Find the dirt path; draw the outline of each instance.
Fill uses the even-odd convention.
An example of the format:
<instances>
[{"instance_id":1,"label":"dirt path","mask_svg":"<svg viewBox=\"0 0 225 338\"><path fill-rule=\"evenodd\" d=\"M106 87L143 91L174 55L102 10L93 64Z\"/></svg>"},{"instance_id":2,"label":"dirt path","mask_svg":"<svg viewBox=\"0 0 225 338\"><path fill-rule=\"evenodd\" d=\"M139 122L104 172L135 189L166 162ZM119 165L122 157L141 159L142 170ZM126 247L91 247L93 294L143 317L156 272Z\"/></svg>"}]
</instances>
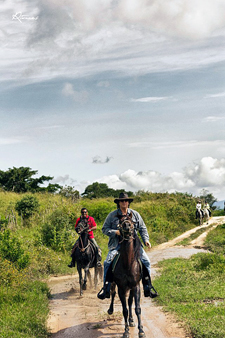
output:
<instances>
[{"instance_id":1,"label":"dirt path","mask_svg":"<svg viewBox=\"0 0 225 338\"><path fill-rule=\"evenodd\" d=\"M50 315L48 321L48 326L52 333L52 338L117 338L122 337L124 326L121 311L121 304L117 296L116 298L114 313L111 317L107 313L109 300L99 300L96 295L102 286L102 282L98 283L98 290L86 290L81 298L79 294L79 284L77 275L72 275L61 277L53 277L48 281L53 297L50 303ZM206 235L208 226L212 224L218 225L225 222L225 217L212 217L208 223L190 230L178 237L168 242L162 244L152 249L148 252L151 262L153 279L157 272L156 264L161 260L176 257L182 257L187 258L196 253L204 250L200 248ZM184 338L188 337L180 324L170 315L162 311L162 308L156 306L154 301L149 298L142 297L141 304L143 325L147 338ZM173 246L199 229L204 227L206 228L206 232L193 241L189 247ZM136 326L135 328L130 328L131 338L138 337L138 330ZM135 322L137 322L136 317L134 313Z\"/></svg>"}]
</instances>

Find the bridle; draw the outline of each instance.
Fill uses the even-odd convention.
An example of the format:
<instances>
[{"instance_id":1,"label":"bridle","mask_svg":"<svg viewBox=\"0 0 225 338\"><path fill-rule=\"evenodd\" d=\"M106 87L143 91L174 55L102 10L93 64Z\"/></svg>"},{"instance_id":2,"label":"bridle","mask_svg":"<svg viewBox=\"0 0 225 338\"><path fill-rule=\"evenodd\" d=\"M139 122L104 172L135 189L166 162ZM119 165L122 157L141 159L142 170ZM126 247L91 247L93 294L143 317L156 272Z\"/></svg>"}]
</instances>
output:
<instances>
[{"instance_id":1,"label":"bridle","mask_svg":"<svg viewBox=\"0 0 225 338\"><path fill-rule=\"evenodd\" d=\"M90 246L90 242L88 239L88 243L86 247L84 247L83 241L81 235L89 229L89 227L88 223L82 222L80 222L77 227L77 230L76 230L79 236L79 238L78 247L81 252L83 252ZM79 244L81 244L81 248L80 246Z\"/></svg>"},{"instance_id":2,"label":"bridle","mask_svg":"<svg viewBox=\"0 0 225 338\"><path fill-rule=\"evenodd\" d=\"M119 228L122 239L121 240L119 243L123 242L124 240L126 241L130 241L128 240L134 239L134 229L135 231L134 223L132 220L132 216L128 215L130 216L125 216L121 217L119 222L118 227Z\"/></svg>"}]
</instances>

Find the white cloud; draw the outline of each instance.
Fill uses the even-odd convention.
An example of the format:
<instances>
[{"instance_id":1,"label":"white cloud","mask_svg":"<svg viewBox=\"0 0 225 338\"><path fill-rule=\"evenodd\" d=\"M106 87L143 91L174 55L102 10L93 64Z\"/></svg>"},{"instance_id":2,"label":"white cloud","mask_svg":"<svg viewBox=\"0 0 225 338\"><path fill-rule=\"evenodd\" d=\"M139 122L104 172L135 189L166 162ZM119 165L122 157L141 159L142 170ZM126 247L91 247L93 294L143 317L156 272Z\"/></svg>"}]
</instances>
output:
<instances>
[{"instance_id":1,"label":"white cloud","mask_svg":"<svg viewBox=\"0 0 225 338\"><path fill-rule=\"evenodd\" d=\"M142 97L144 98L135 99L131 99L131 102L156 102L169 99L169 97Z\"/></svg>"},{"instance_id":2,"label":"white cloud","mask_svg":"<svg viewBox=\"0 0 225 338\"><path fill-rule=\"evenodd\" d=\"M118 16L125 22L140 24L159 31L187 37L195 39L195 38L204 37L208 35L215 30L225 25L225 4L223 0L197 0L199 1L191 0L182 0L178 1L170 0L166 1L162 0L154 0L150 1L146 0L122 0L118 2Z\"/></svg>"},{"instance_id":3,"label":"white cloud","mask_svg":"<svg viewBox=\"0 0 225 338\"><path fill-rule=\"evenodd\" d=\"M86 102L88 98L88 92L86 91L78 91L74 90L73 85L70 83L65 83L65 84L63 88L62 92L64 96L70 97L76 102L81 102L79 103Z\"/></svg>"},{"instance_id":4,"label":"white cloud","mask_svg":"<svg viewBox=\"0 0 225 338\"><path fill-rule=\"evenodd\" d=\"M215 122L225 120L225 116L209 116L204 119L206 122Z\"/></svg>"},{"instance_id":5,"label":"white cloud","mask_svg":"<svg viewBox=\"0 0 225 338\"><path fill-rule=\"evenodd\" d=\"M175 191L192 193L196 195L204 188L213 193L214 192L223 199L223 193L225 193L225 170L225 159L217 159L210 157L204 157L197 164L193 164L184 169L182 173L174 172L168 175L163 175L156 171L150 171L137 172L134 170L129 169L119 175L113 175L105 176L97 180L98 182L105 183L110 187L116 189L122 189L136 191L141 190L155 192L175 192Z\"/></svg>"},{"instance_id":6,"label":"white cloud","mask_svg":"<svg viewBox=\"0 0 225 338\"><path fill-rule=\"evenodd\" d=\"M213 94L205 96L205 98L214 98L221 97L225 97L225 92L220 92L222 93Z\"/></svg>"},{"instance_id":7,"label":"white cloud","mask_svg":"<svg viewBox=\"0 0 225 338\"><path fill-rule=\"evenodd\" d=\"M22 143L26 141L26 139L21 137L22 138L0 138L0 146L2 145L6 145L15 144Z\"/></svg>"},{"instance_id":8,"label":"white cloud","mask_svg":"<svg viewBox=\"0 0 225 338\"><path fill-rule=\"evenodd\" d=\"M224 148L225 146L225 141L223 140L213 140L207 141L209 140L203 141L194 140L190 140L188 141L182 141L166 142L162 142L142 141L129 143L128 146L131 148L142 148L163 149L170 149L175 148L179 149L183 148L210 147L215 147L220 148L218 147ZM212 121L216 121L218 119L212 119Z\"/></svg>"},{"instance_id":9,"label":"white cloud","mask_svg":"<svg viewBox=\"0 0 225 338\"><path fill-rule=\"evenodd\" d=\"M113 71L134 74L143 74L160 70L188 69L213 63L223 61L225 53L221 39L225 35L223 31L218 39L213 30L225 27L225 5L224 0L198 0L183 0L177 1L149 0L95 0L91 1L85 0L76 1L66 0L62 2L58 0L18 1L15 6L14 1L6 0L2 10L3 17L1 39L1 79L7 79L12 78L16 79L38 77L42 79L58 76L65 76L78 77L105 71ZM12 14L19 11L28 16L38 16L38 20L31 20L23 23L12 21ZM196 38L210 38L215 40L205 42L199 39L196 45ZM180 36L179 43L172 38Z\"/></svg>"}]
</instances>

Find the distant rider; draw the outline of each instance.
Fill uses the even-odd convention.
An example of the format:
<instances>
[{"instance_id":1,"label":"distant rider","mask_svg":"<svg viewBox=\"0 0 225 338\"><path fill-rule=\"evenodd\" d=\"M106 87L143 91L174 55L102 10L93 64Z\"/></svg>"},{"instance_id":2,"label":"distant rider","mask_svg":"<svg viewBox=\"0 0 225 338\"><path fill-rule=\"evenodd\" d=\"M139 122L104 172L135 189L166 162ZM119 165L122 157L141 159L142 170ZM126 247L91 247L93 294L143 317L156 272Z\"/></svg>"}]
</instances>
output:
<instances>
[{"instance_id":1,"label":"distant rider","mask_svg":"<svg viewBox=\"0 0 225 338\"><path fill-rule=\"evenodd\" d=\"M204 209L207 209L209 213L210 218L211 217L211 213L209 203L205 202L204 207Z\"/></svg>"},{"instance_id":2,"label":"distant rider","mask_svg":"<svg viewBox=\"0 0 225 338\"><path fill-rule=\"evenodd\" d=\"M81 211L81 215L76 221L75 226L75 230L81 221L87 223L88 227L89 225L89 231L88 229L89 235L89 240L92 242L95 249L97 260L97 265L100 266L101 266L101 258L102 260L101 254L101 250L98 245L94 237L93 230L95 230L97 227L96 223L93 217L89 216L86 208L82 208ZM72 252L71 257L78 243L78 240L77 240L74 245L72 249ZM74 267L74 263L72 259L71 262L68 266L70 268Z\"/></svg>"},{"instance_id":3,"label":"distant rider","mask_svg":"<svg viewBox=\"0 0 225 338\"><path fill-rule=\"evenodd\" d=\"M201 202L199 199L196 206L196 220L198 217L198 212L199 214L202 213L202 217L204 217L204 215L203 211L201 207Z\"/></svg>"}]
</instances>

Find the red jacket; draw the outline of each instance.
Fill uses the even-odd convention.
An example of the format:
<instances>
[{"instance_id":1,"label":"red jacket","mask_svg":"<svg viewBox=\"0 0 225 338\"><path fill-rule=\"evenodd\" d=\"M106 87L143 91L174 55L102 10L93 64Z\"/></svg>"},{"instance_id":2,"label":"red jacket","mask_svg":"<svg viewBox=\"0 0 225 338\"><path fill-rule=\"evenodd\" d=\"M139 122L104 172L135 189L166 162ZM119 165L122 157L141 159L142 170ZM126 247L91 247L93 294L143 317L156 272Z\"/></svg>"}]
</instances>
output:
<instances>
[{"instance_id":1,"label":"red jacket","mask_svg":"<svg viewBox=\"0 0 225 338\"><path fill-rule=\"evenodd\" d=\"M87 216L88 220L89 228L90 229L97 226L93 217L89 216ZM89 233L89 237L90 239L94 238L94 236L93 231L90 231ZM81 219L81 217L79 217L76 221L75 228L77 227L78 223Z\"/></svg>"}]
</instances>

